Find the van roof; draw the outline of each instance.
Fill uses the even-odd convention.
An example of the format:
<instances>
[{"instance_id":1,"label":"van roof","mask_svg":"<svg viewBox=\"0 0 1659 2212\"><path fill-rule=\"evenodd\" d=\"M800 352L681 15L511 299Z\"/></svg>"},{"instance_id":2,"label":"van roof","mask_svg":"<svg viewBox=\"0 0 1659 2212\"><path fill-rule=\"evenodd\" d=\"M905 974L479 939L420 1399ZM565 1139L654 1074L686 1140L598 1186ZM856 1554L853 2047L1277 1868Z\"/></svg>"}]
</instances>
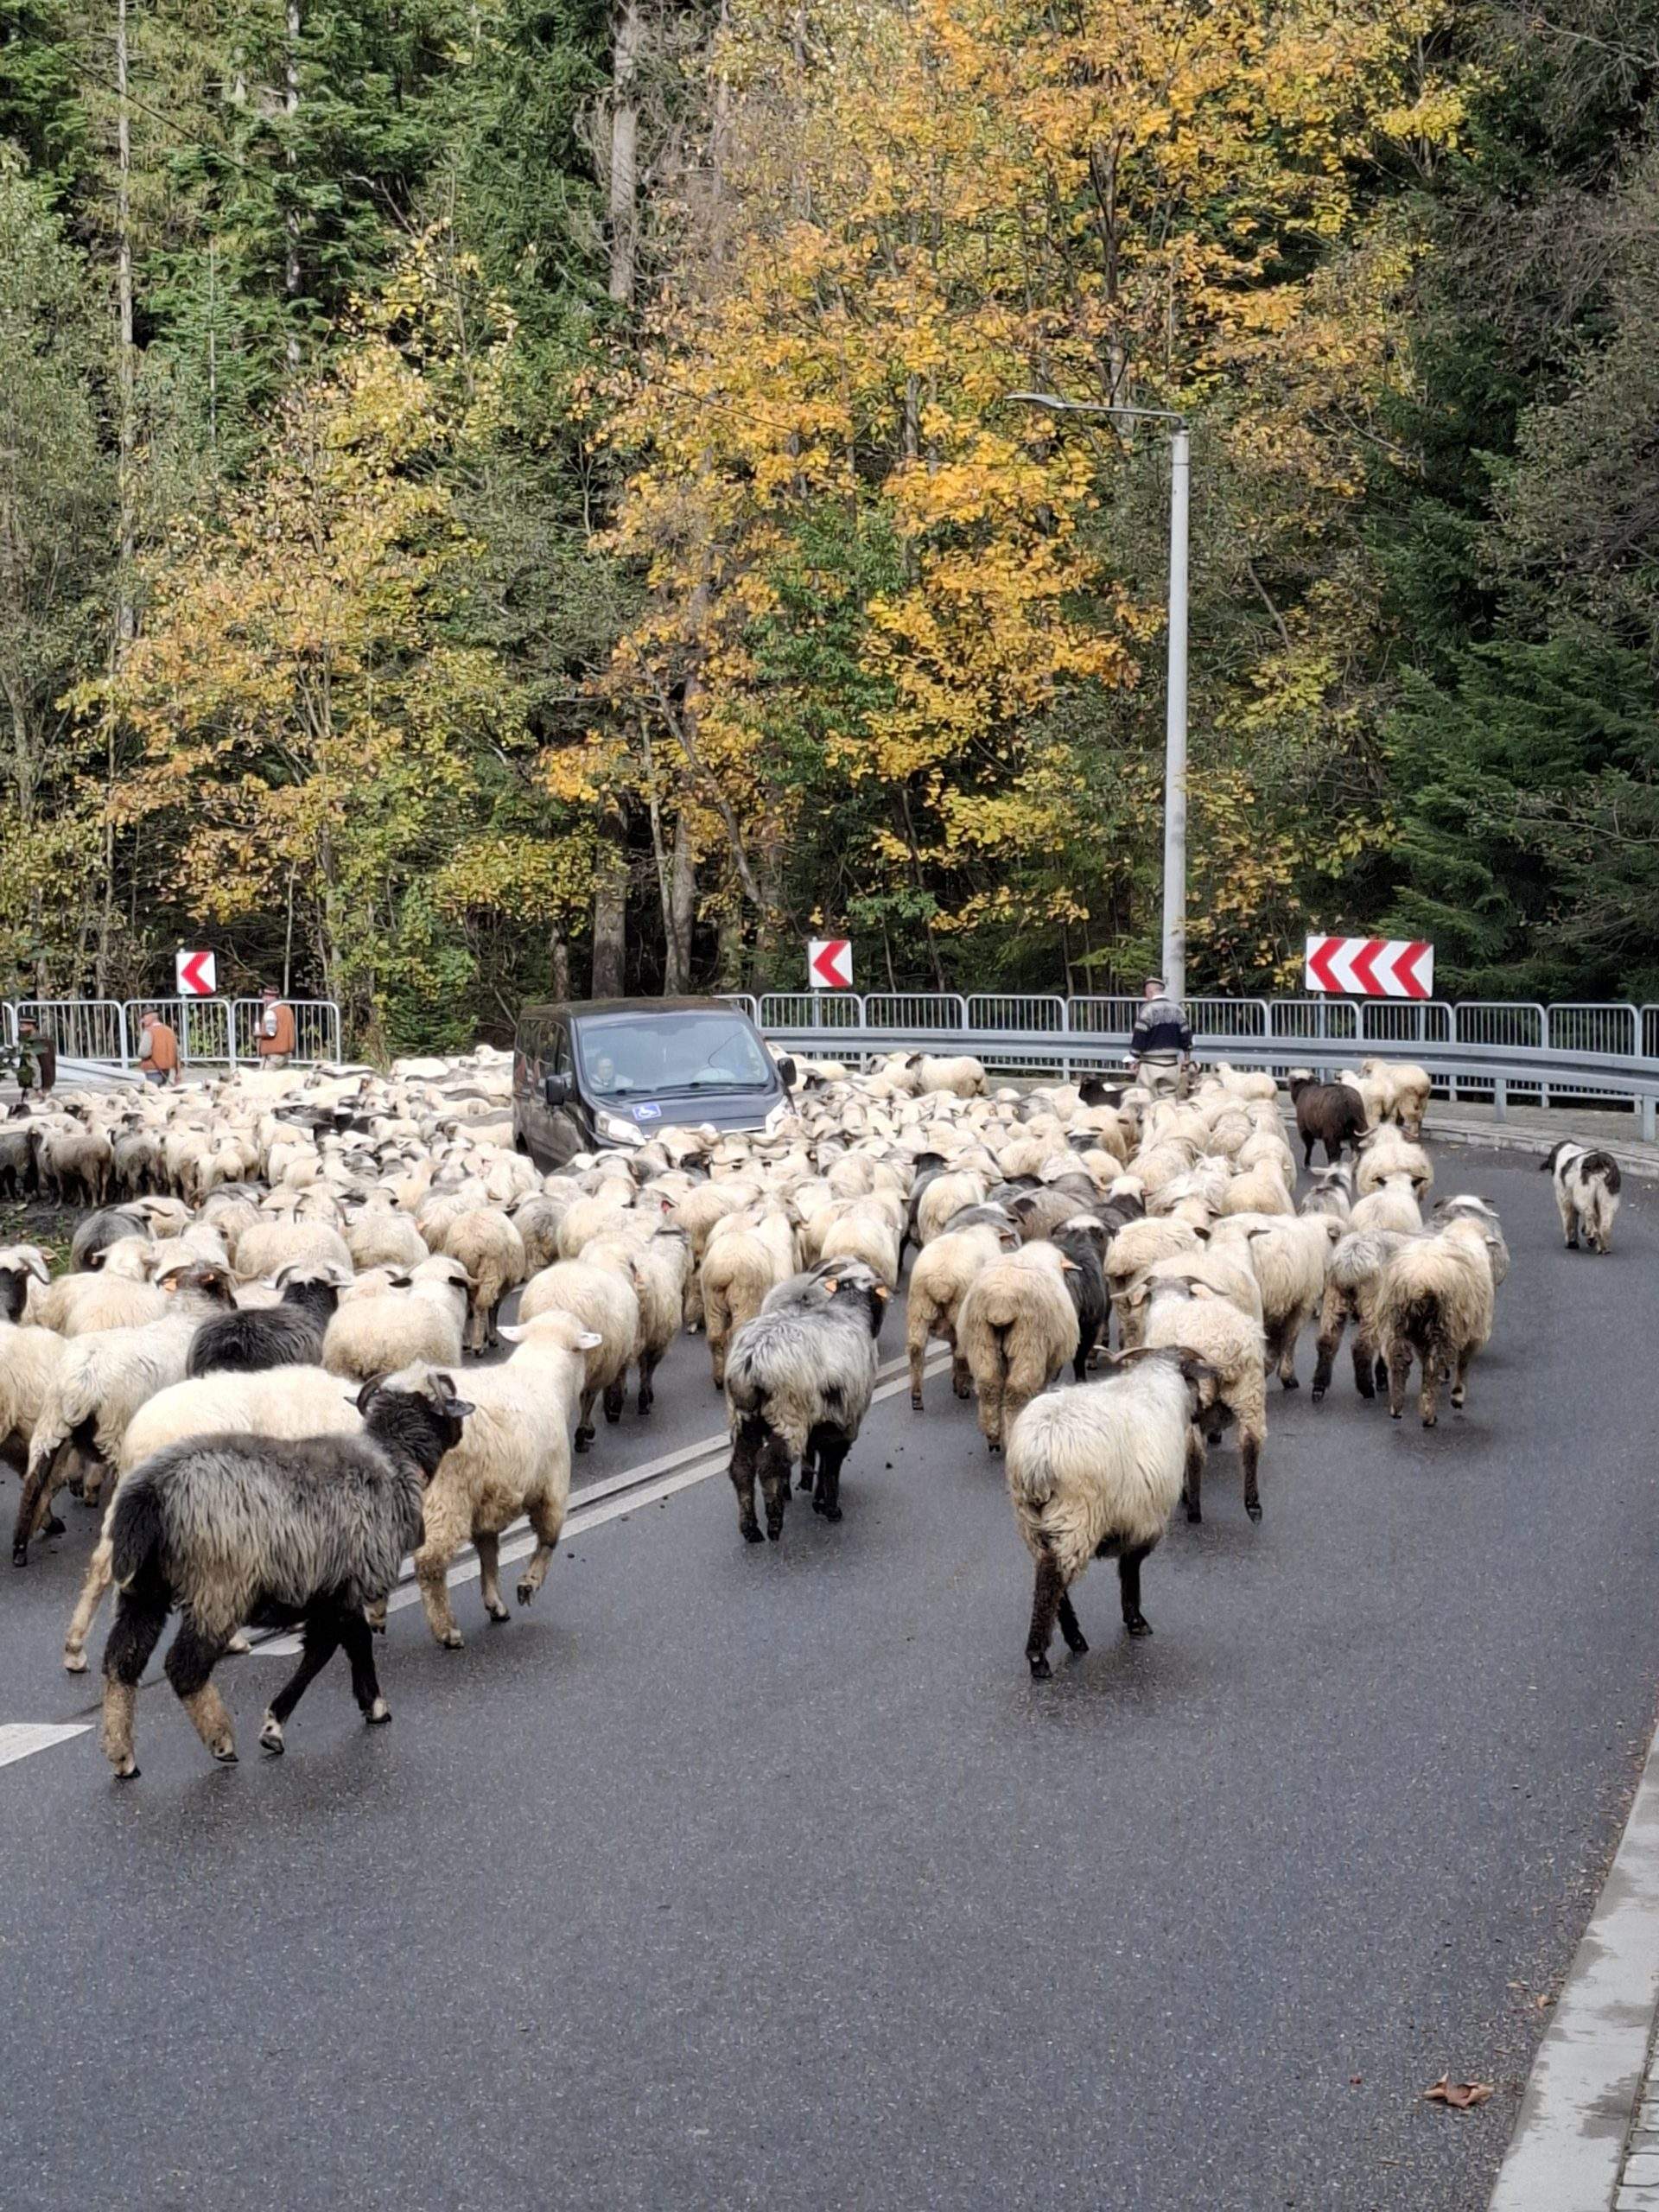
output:
<instances>
[{"instance_id":1,"label":"van roof","mask_svg":"<svg viewBox=\"0 0 1659 2212\"><path fill-rule=\"evenodd\" d=\"M692 996L671 997L612 998L582 1001L550 1001L528 1005L520 1009L520 1021L528 1017L556 1015L563 1018L629 1014L672 1013L692 1011L724 1011L747 1014L744 1009L716 998Z\"/></svg>"}]
</instances>

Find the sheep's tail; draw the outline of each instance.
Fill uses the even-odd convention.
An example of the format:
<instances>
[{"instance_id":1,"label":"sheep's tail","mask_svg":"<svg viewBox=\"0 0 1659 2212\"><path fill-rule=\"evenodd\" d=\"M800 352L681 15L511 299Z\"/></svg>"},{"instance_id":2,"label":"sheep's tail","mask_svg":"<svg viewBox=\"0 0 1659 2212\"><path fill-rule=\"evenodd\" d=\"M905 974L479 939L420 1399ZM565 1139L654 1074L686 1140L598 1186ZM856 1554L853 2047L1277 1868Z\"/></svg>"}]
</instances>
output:
<instances>
[{"instance_id":1,"label":"sheep's tail","mask_svg":"<svg viewBox=\"0 0 1659 2212\"><path fill-rule=\"evenodd\" d=\"M159 1497L150 1482L141 1479L124 1482L118 1491L111 1510L108 1538L111 1546L112 1578L118 1586L124 1590L148 1565L159 1568L163 1529Z\"/></svg>"},{"instance_id":2,"label":"sheep's tail","mask_svg":"<svg viewBox=\"0 0 1659 2212\"><path fill-rule=\"evenodd\" d=\"M1399 1316L1398 1334L1415 1350L1425 1361L1441 1353L1445 1334L1440 1299L1431 1292L1421 1292L1408 1300Z\"/></svg>"}]
</instances>

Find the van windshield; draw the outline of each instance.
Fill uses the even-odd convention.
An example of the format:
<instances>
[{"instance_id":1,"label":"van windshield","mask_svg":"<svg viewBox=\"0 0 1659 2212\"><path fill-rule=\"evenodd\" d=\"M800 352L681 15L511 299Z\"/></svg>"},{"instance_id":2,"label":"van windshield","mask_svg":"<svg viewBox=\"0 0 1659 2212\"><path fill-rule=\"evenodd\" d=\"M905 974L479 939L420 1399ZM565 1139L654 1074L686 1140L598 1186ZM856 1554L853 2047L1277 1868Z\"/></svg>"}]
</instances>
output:
<instances>
[{"instance_id":1,"label":"van windshield","mask_svg":"<svg viewBox=\"0 0 1659 2212\"><path fill-rule=\"evenodd\" d=\"M746 1020L731 1013L711 1011L610 1015L582 1019L573 1026L585 1087L599 1097L658 1096L752 1090L776 1087L773 1065Z\"/></svg>"}]
</instances>

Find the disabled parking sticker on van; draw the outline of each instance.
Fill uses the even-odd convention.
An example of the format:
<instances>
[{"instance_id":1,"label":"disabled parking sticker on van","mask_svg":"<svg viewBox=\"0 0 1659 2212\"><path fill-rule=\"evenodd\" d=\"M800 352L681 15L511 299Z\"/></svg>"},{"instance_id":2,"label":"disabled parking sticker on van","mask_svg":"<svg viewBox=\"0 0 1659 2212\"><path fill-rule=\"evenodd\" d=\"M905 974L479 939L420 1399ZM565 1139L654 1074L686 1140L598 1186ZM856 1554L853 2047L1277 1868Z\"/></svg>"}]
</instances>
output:
<instances>
[{"instance_id":1,"label":"disabled parking sticker on van","mask_svg":"<svg viewBox=\"0 0 1659 2212\"><path fill-rule=\"evenodd\" d=\"M633 1106L632 1109L633 1118L638 1122L644 1122L661 1118L662 1109L658 1104L648 1103L642 1103Z\"/></svg>"}]
</instances>

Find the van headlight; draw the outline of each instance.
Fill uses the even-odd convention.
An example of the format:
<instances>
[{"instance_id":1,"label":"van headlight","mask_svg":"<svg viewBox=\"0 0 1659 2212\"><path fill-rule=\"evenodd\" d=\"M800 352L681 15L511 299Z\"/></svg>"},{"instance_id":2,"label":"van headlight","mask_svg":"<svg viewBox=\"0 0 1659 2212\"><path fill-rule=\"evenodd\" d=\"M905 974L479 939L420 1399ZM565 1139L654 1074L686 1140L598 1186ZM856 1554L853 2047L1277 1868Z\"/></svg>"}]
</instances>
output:
<instances>
[{"instance_id":1,"label":"van headlight","mask_svg":"<svg viewBox=\"0 0 1659 2212\"><path fill-rule=\"evenodd\" d=\"M645 1141L643 1131L631 1120L621 1116L601 1111L595 1115L595 1123L598 1134L607 1141L619 1146L635 1147L643 1145Z\"/></svg>"}]
</instances>

